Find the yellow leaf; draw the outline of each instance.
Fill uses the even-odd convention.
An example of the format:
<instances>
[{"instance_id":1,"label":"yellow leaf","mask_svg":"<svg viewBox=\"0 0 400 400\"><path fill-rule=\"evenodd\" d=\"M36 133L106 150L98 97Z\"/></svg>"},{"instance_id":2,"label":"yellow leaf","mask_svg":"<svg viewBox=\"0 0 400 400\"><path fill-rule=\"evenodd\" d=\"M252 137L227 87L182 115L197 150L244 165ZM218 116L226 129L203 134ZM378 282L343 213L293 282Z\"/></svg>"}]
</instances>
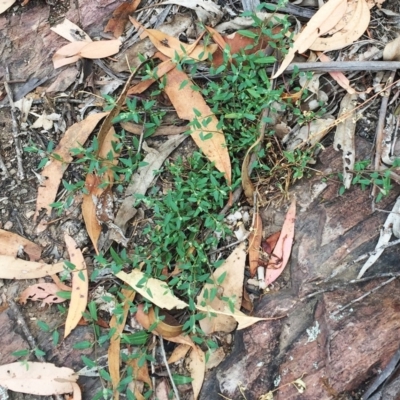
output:
<instances>
[{"instance_id":1,"label":"yellow leaf","mask_svg":"<svg viewBox=\"0 0 400 400\"><path fill-rule=\"evenodd\" d=\"M69 255L71 263L75 265L75 269L71 272L72 278L72 286L71 299L65 326L64 338L66 338L77 325L82 317L82 314L85 310L87 305L89 284L88 279L88 275L86 265L81 251L77 248L76 241L65 233L64 238Z\"/></svg>"}]
</instances>

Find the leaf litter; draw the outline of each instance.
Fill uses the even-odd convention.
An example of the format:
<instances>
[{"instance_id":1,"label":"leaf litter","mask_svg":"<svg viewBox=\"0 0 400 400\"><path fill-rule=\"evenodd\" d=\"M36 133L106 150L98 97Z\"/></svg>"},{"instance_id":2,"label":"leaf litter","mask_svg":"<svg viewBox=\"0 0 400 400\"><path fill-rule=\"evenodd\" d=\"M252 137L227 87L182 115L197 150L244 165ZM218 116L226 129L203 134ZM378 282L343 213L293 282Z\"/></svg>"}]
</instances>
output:
<instances>
[{"instance_id":1,"label":"leaf litter","mask_svg":"<svg viewBox=\"0 0 400 400\"><path fill-rule=\"evenodd\" d=\"M107 250L113 241L128 247L129 239L125 237L129 222L139 210L134 202L146 194L158 178L155 174L187 136L182 132L188 132L200 150L231 185L233 176L228 142L216 109L211 107L196 86L192 74L177 64L184 59L195 63L212 59L215 67L221 67L230 45L229 63L235 64L232 55L241 53L246 46L250 46L259 32L252 30L224 36L212 27L206 27L215 43L207 42L202 34L188 44L156 29L144 28L142 37L147 35L159 53L154 53L153 64L161 60L150 78L137 81L136 74L147 60L131 74L110 111L90 115L69 127L42 171L34 220L38 219L43 208L50 217L62 177L73 160L71 150L84 145L101 119L105 118L97 136L99 144L96 156L103 160L101 174L87 173L82 208L86 229L97 255L102 257L98 243L103 224L107 226L109 244L103 247ZM258 210L258 188L249 177L250 153L259 143L257 139L249 143L244 155L241 178L247 202L254 207L254 223L247 241L242 240L220 266L210 274L197 297L197 304L185 301L168 287L165 280L151 277L148 271L126 269L126 258L113 258L121 270L113 274L130 287L122 290L122 318L113 315L109 324L113 332L108 350L110 378L115 398L119 398L121 340L132 302L137 294L153 305L146 313L142 304L137 307L136 318L143 328L178 344L171 356L170 363L183 359L190 374L194 399L199 397L204 378L207 357L193 335L182 335L182 325L172 315L180 312L206 316L197 323L206 334L244 329L258 322L275 319L250 316L240 311L243 303L243 278L247 268L253 277L260 265L266 265L265 284L270 285L280 276L289 261L295 233L296 202L293 198L277 241L263 243L263 222ZM126 110L126 96L139 96L141 102L147 98L146 90L161 81L165 95L179 118L189 123L187 127L169 126L165 130L158 126L158 135L177 133L154 148L142 141L147 154L130 182L115 218L103 201L106 194L112 203L117 177L113 172L121 156L115 149L119 142L114 131L115 118ZM309 50L326 51L341 49L359 39L370 23L370 9L380 2L329 0L318 10L295 40L273 78L280 76L297 54L303 54ZM57 293L62 284L56 274L66 271L64 262L49 264L40 261L41 248L24 238L1 229L0 240L5 246L0 256L1 279L30 279L54 275L57 283L40 283L32 285L20 294L20 301L39 300L46 304L64 301ZM333 126L337 127L334 147L343 152L344 186L350 187L355 158L354 137L355 122L350 103L358 97L343 72L333 71L329 75L349 93L342 102L338 122L330 114L316 118L291 132L290 139L286 138L286 150L292 150L319 143ZM30 363L30 373L23 372L14 364L9 364L1 383L10 389L39 395L70 393L79 390L73 371L47 364ZM60 48L53 56L54 67L58 68L82 59L95 59L108 57L120 52L121 40L94 41L74 24L67 20L52 29L71 43ZM83 255L72 237L64 235L70 259L72 289L65 329L66 338L77 325L88 307L89 277ZM221 7L210 1L166 1L157 6L171 5L194 9L200 19L216 26L223 14ZM104 31L112 33L116 39L124 34L131 13L138 7L139 2L133 1L117 8ZM375 252L360 271L359 278L375 262L392 235L391 226L398 223L394 219L396 207L386 222ZM144 382L151 386L147 365L133 360L127 363ZM384 47L384 60L398 60L396 40ZM143 139L143 127L137 123L121 121L121 126ZM154 306L171 311L171 315L164 311L163 316L175 320L173 324L160 321L158 311ZM307 84L300 93L291 95L285 98L300 103L303 92L312 88ZM42 233L48 226L43 218L36 229ZM324 53L318 53L321 62L333 62ZM46 371L47 377L36 375L36 367ZM1 13L14 2L3 2ZM138 399L143 395L136 385L134 391ZM48 130L53 129L53 124L41 125ZM261 258L264 253L270 258L267 262ZM10 370L16 372L8 382ZM22 260L25 253L32 261ZM221 115L223 120L232 116ZM159 264L159 270L167 267Z\"/></svg>"}]
</instances>

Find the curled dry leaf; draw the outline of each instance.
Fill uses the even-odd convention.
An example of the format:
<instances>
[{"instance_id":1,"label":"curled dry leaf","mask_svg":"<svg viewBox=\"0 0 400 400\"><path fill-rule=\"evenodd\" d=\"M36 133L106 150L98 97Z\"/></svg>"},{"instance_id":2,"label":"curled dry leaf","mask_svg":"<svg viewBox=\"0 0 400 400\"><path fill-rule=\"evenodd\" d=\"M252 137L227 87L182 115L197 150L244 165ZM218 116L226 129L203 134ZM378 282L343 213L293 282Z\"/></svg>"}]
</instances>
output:
<instances>
[{"instance_id":1,"label":"curled dry leaf","mask_svg":"<svg viewBox=\"0 0 400 400\"><path fill-rule=\"evenodd\" d=\"M57 367L53 364L49 363L33 362L28 361L23 363L17 362L0 366L0 378L1 386L16 392L31 394L39 396L44 396L59 395L74 392L74 399L81 399L81 393L78 385L76 384L78 376L72 369L64 367Z\"/></svg>"},{"instance_id":2,"label":"curled dry leaf","mask_svg":"<svg viewBox=\"0 0 400 400\"><path fill-rule=\"evenodd\" d=\"M348 22L344 23L343 28L332 35L332 36L323 38L321 37L317 38L309 48L312 50L329 51L341 49L351 44L361 37L368 27L370 20L370 13L369 8L365 0L358 0L354 9L353 9L355 2L348 2L349 12L345 15L344 20L349 19Z\"/></svg>"},{"instance_id":3,"label":"curled dry leaf","mask_svg":"<svg viewBox=\"0 0 400 400\"><path fill-rule=\"evenodd\" d=\"M278 78L291 62L297 52L302 53L309 49L318 38L326 33L338 23L346 12L347 4L347 0L328 0L314 15L303 30L297 37L284 59L280 67L272 78Z\"/></svg>"},{"instance_id":4,"label":"curled dry leaf","mask_svg":"<svg viewBox=\"0 0 400 400\"><path fill-rule=\"evenodd\" d=\"M266 271L265 282L267 286L272 283L280 276L287 264L291 253L293 243L294 235L294 230L296 214L296 200L294 197L286 215L285 221L284 221L281 233Z\"/></svg>"},{"instance_id":5,"label":"curled dry leaf","mask_svg":"<svg viewBox=\"0 0 400 400\"><path fill-rule=\"evenodd\" d=\"M362 267L356 279L361 279L365 273L379 258L385 249L384 246L388 244L392 236L394 226L399 227L400 211L400 197L398 197L394 206L392 210L388 216L383 226L380 231L380 236L376 245L375 249L367 260ZM398 233L397 228L394 232Z\"/></svg>"},{"instance_id":6,"label":"curled dry leaf","mask_svg":"<svg viewBox=\"0 0 400 400\"><path fill-rule=\"evenodd\" d=\"M191 350L188 358L189 358L187 365L189 371L193 380L191 382L193 390L193 394L194 400L196 400L200 394L201 388L203 384L205 373L205 357L204 353L200 348L200 347L196 345L196 348Z\"/></svg>"},{"instance_id":7,"label":"curled dry leaf","mask_svg":"<svg viewBox=\"0 0 400 400\"><path fill-rule=\"evenodd\" d=\"M343 98L341 102L338 118L340 121L342 117L346 116L344 120L338 123L335 135L333 147L337 151L342 151L343 169L343 183L347 190L350 188L353 176L353 173L355 161L355 139L356 119L354 113L357 101L357 94L346 94Z\"/></svg>"},{"instance_id":8,"label":"curled dry leaf","mask_svg":"<svg viewBox=\"0 0 400 400\"><path fill-rule=\"evenodd\" d=\"M77 325L82 317L82 314L85 310L87 305L89 285L87 268L81 251L77 247L76 243L73 238L66 234L65 233L64 238L69 255L71 263L75 265L75 269L71 272L72 276L72 288L70 305L68 311L65 327L64 338L66 338Z\"/></svg>"},{"instance_id":9,"label":"curled dry leaf","mask_svg":"<svg viewBox=\"0 0 400 400\"><path fill-rule=\"evenodd\" d=\"M167 339L171 337L175 337L180 335L184 332L182 330L183 325L179 324L177 320L167 312L163 310L159 310L159 315L165 318L163 321L159 321L156 316L153 307L150 307L148 314L150 324L157 323L157 331L162 337Z\"/></svg>"},{"instance_id":10,"label":"curled dry leaf","mask_svg":"<svg viewBox=\"0 0 400 400\"><path fill-rule=\"evenodd\" d=\"M42 250L40 246L14 233L1 229L0 230L0 244L1 242L0 254L9 256L16 257L22 253L26 253L29 257L31 261L36 261L40 259L41 253Z\"/></svg>"},{"instance_id":11,"label":"curled dry leaf","mask_svg":"<svg viewBox=\"0 0 400 400\"><path fill-rule=\"evenodd\" d=\"M52 209L49 205L55 201L60 182L66 169L73 158L70 154L70 149L83 145L98 123L103 118L108 115L108 111L103 113L91 114L86 119L71 126L65 133L54 152L62 161L57 160L53 158L45 167L40 175L43 177L43 184L39 186L34 220L35 222L42 208L46 209L48 215L50 215Z\"/></svg>"},{"instance_id":12,"label":"curled dry leaf","mask_svg":"<svg viewBox=\"0 0 400 400\"><path fill-rule=\"evenodd\" d=\"M91 42L92 40L88 34L75 24L66 18L63 21L51 27L50 29L67 40L71 42L80 41Z\"/></svg>"},{"instance_id":13,"label":"curled dry leaf","mask_svg":"<svg viewBox=\"0 0 400 400\"><path fill-rule=\"evenodd\" d=\"M168 360L168 364L172 364L180 360L185 357L188 352L191 348L191 346L186 344L179 344L173 351L170 356Z\"/></svg>"},{"instance_id":14,"label":"curled dry leaf","mask_svg":"<svg viewBox=\"0 0 400 400\"><path fill-rule=\"evenodd\" d=\"M60 290L56 284L52 283L41 283L32 285L27 288L20 294L19 299L20 304L26 304L28 300L35 301L42 301L42 306L47 304L60 303L66 301L66 299L58 296L57 294Z\"/></svg>"},{"instance_id":15,"label":"curled dry leaf","mask_svg":"<svg viewBox=\"0 0 400 400\"><path fill-rule=\"evenodd\" d=\"M262 219L257 211L254 218L254 225L250 234L249 239L249 247L248 251L249 255L249 262L250 274L252 278L256 274L258 265L259 258L259 254L262 238Z\"/></svg>"},{"instance_id":16,"label":"curled dry leaf","mask_svg":"<svg viewBox=\"0 0 400 400\"><path fill-rule=\"evenodd\" d=\"M37 262L26 261L21 259L16 259L13 257L0 255L0 279L34 279L52 275L64 271L64 263L62 262L53 265Z\"/></svg>"}]
</instances>

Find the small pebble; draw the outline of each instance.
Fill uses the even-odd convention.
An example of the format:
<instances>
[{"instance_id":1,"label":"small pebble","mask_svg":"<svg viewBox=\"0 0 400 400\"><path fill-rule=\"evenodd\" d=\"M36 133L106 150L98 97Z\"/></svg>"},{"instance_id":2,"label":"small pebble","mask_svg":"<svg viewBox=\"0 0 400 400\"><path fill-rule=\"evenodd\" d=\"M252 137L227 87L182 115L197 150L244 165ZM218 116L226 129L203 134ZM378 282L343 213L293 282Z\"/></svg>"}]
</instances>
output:
<instances>
[{"instance_id":1,"label":"small pebble","mask_svg":"<svg viewBox=\"0 0 400 400\"><path fill-rule=\"evenodd\" d=\"M6 230L10 230L12 228L13 224L11 221L7 221L4 225L4 229Z\"/></svg>"}]
</instances>

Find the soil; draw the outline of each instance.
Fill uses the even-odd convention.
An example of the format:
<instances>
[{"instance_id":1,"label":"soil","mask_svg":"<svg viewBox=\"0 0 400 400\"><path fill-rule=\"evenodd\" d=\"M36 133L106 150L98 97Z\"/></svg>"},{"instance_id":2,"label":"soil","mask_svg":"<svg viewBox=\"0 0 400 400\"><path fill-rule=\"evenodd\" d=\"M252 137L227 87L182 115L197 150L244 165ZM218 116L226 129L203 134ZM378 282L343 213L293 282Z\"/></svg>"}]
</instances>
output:
<instances>
[{"instance_id":1,"label":"soil","mask_svg":"<svg viewBox=\"0 0 400 400\"><path fill-rule=\"evenodd\" d=\"M360 399L368 387L390 363L399 348L400 330L400 284L397 278L389 281L388 273L400 273L400 249L397 245L387 249L368 272L363 282L353 283L362 264L352 262L360 256L374 250L387 213L372 210L370 191L354 187L339 197L339 183L334 179L323 179L342 169L342 156L333 149L331 136L315 167L318 173L297 183L289 192L299 200L295 242L290 263L281 277L255 304L254 315L261 317L280 317L276 320L260 322L234 334L233 347L223 341L228 354L223 362L208 372L200 396L204 400L220 400L221 394L230 399L265 400L268 392L279 386L274 399L286 400ZM52 24L64 16L81 26L93 39L102 37L105 24L121 1L107 0L74 2L58 1L52 4L37 0L31 0L26 7L16 6L0 16L0 80L5 80L7 66L13 79L26 81L11 85L15 101L34 91L36 100L61 72L53 68L50 56L66 41L50 30ZM25 153L23 158L24 179L19 178L10 110L4 87L0 85L0 153L9 172L0 171L0 228L19 234L41 246L43 260L49 263L68 257L63 238L64 232L70 233L83 251L90 269L95 254L88 237L78 204L70 214L54 221L47 230L38 235L33 217L39 183L36 171L41 158L38 154ZM51 329L57 328L62 338L65 318L54 305L42 307L35 301L19 307L21 315L17 315L8 305L10 299L16 299L21 292L38 280L2 280L0 288L0 364L15 362L13 351L31 348L19 321L22 317L38 347L44 351L46 361L78 370L84 367L81 357L99 358L107 353L107 345L85 350L74 350L73 345L82 340L95 341L91 326L78 326L66 340L54 347L49 333L38 329L37 320L46 322ZM381 98L377 98L363 114L357 126L357 159L370 158ZM264 236L280 230L288 206L269 204L262 212ZM57 144L63 134L62 127L48 131L28 129L20 135L22 146L27 146L32 142L46 146L50 140ZM400 30L400 16L389 16L381 11L374 11L373 27L381 26L388 39L394 38ZM44 111L61 113L71 125L79 112L53 100L35 105L32 110L38 114ZM100 379L81 376L78 381L85 399L91 399L102 387ZM380 390L384 400L400 398L400 378L395 374ZM390 194L379 203L379 210L391 210L400 190L396 184ZM61 93L76 82L76 67L68 67L64 82L58 86ZM172 155L190 154L194 147L192 142L187 141ZM400 14L399 1L387 0L383 8ZM82 172L77 168L66 172L65 180L78 181ZM10 392L11 399L35 399L39 397ZM292 383L300 378L307 385L304 393ZM125 74L115 70L114 79L125 79ZM373 79L373 74L366 71L367 79ZM370 34L375 40L379 39L372 30ZM28 116L28 125L36 119ZM95 66L95 73L104 73ZM191 398L186 392L183 398Z\"/></svg>"}]
</instances>

